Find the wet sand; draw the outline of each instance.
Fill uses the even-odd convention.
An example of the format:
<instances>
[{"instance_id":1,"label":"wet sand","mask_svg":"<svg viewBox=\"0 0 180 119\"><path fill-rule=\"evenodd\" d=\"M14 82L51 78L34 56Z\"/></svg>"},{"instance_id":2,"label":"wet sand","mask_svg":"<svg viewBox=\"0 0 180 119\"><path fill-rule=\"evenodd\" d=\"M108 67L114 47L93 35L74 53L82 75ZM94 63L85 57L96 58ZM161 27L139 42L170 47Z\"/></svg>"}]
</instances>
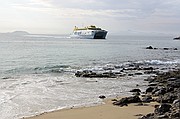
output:
<instances>
[{"instance_id":1,"label":"wet sand","mask_svg":"<svg viewBox=\"0 0 180 119\"><path fill-rule=\"evenodd\" d=\"M25 119L137 119L139 116L136 115L142 114L144 115L154 111L154 105L158 103L149 103L148 106L134 106L137 104L130 104L127 106L122 107L116 106L113 105L111 100L107 100L106 99L105 104L97 106L89 107L85 107L69 109L65 109L57 111L45 113L43 114L28 118Z\"/></svg>"}]
</instances>

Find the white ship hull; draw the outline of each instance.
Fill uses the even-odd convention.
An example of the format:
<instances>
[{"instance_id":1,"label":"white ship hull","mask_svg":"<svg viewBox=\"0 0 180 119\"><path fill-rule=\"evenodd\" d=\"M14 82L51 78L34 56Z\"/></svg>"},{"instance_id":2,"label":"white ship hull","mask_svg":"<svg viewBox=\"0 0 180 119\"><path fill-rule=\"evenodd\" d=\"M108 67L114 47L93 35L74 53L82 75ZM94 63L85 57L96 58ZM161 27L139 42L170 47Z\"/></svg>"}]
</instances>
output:
<instances>
[{"instance_id":1,"label":"white ship hull","mask_svg":"<svg viewBox=\"0 0 180 119\"><path fill-rule=\"evenodd\" d=\"M107 34L107 31L103 30L77 30L79 31L74 31L70 36L71 38L75 38L88 39L105 39Z\"/></svg>"}]
</instances>

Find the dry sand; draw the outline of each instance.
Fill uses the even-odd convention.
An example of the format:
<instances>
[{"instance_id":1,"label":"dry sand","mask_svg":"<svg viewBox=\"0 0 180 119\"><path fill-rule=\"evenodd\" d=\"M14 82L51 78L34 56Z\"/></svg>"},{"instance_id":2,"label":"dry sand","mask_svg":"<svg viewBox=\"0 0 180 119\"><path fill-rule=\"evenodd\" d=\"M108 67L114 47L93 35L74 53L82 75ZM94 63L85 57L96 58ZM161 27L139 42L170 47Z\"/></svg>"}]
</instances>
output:
<instances>
[{"instance_id":1,"label":"dry sand","mask_svg":"<svg viewBox=\"0 0 180 119\"><path fill-rule=\"evenodd\" d=\"M149 106L135 106L135 104L129 104L128 106L120 107L112 105L112 101L111 100L107 100L106 99L105 104L97 106L89 107L85 107L70 109L65 109L57 111L46 113L34 117L26 118L29 119L136 119L140 116L135 116L138 114L146 114L154 111L154 105L157 103L151 103L147 105Z\"/></svg>"}]
</instances>

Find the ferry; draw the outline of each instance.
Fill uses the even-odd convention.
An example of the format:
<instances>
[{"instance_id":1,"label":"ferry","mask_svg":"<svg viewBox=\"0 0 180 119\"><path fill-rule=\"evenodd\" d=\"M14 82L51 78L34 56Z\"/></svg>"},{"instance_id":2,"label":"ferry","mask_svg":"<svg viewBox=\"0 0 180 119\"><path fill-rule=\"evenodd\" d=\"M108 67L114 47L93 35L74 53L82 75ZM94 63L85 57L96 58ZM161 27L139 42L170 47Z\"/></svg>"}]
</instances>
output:
<instances>
[{"instance_id":1,"label":"ferry","mask_svg":"<svg viewBox=\"0 0 180 119\"><path fill-rule=\"evenodd\" d=\"M105 30L100 29L102 28L97 28L96 26L92 25L82 28L79 28L75 26L75 27L72 34L70 36L71 38L75 38L88 39L105 39L107 34L107 31Z\"/></svg>"}]
</instances>

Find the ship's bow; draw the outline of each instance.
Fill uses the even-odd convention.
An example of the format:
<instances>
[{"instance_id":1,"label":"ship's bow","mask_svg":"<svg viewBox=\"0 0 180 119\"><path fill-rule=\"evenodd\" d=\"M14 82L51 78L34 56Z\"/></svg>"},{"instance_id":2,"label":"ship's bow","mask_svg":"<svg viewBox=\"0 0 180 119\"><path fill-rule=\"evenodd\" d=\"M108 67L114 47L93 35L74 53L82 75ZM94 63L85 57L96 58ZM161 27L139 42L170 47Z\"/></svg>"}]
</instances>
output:
<instances>
[{"instance_id":1,"label":"ship's bow","mask_svg":"<svg viewBox=\"0 0 180 119\"><path fill-rule=\"evenodd\" d=\"M105 39L107 34L107 31L103 30L99 31L97 31L94 36L94 39Z\"/></svg>"}]
</instances>

